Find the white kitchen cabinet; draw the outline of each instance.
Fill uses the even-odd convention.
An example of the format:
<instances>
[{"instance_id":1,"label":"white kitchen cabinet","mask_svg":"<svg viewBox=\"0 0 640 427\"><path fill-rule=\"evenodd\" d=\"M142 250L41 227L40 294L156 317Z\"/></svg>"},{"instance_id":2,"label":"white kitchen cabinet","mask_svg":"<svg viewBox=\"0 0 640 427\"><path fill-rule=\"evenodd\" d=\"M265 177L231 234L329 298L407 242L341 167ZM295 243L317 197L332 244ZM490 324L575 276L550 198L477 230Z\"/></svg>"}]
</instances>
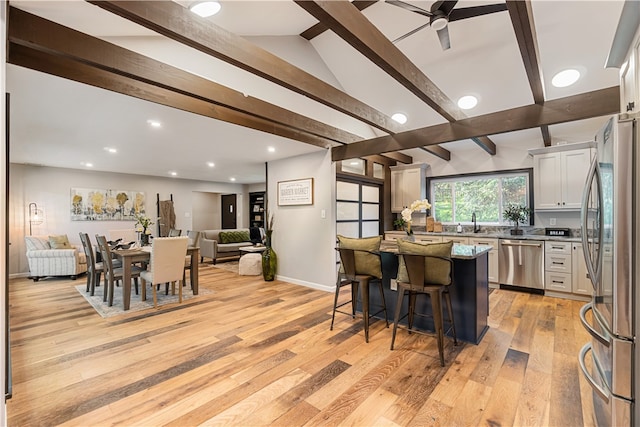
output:
<instances>
[{"instance_id":1,"label":"white kitchen cabinet","mask_svg":"<svg viewBox=\"0 0 640 427\"><path fill-rule=\"evenodd\" d=\"M488 261L489 265L488 268L489 282L497 284L499 281L498 277L499 273L498 248L498 239L488 238L473 238L469 237L469 245L477 245L492 246L492 250L488 254Z\"/></svg>"},{"instance_id":2,"label":"white kitchen cabinet","mask_svg":"<svg viewBox=\"0 0 640 427\"><path fill-rule=\"evenodd\" d=\"M415 235L415 241L419 243L429 244L430 243L442 243L443 241L443 237L441 236L425 235Z\"/></svg>"},{"instance_id":3,"label":"white kitchen cabinet","mask_svg":"<svg viewBox=\"0 0 640 427\"><path fill-rule=\"evenodd\" d=\"M572 291L574 294L578 294L591 296L593 292L593 288L589 277L583 253L583 248L581 243L572 243Z\"/></svg>"},{"instance_id":4,"label":"white kitchen cabinet","mask_svg":"<svg viewBox=\"0 0 640 427\"><path fill-rule=\"evenodd\" d=\"M579 210L581 206L582 196L591 161L592 153L592 148L581 148L562 151L553 151L534 155L534 197L536 210L559 210L566 209Z\"/></svg>"},{"instance_id":5,"label":"white kitchen cabinet","mask_svg":"<svg viewBox=\"0 0 640 427\"><path fill-rule=\"evenodd\" d=\"M399 213L406 207L410 205L413 201L426 198L426 170L428 165L424 163L404 165L390 167L391 171L391 211L394 213Z\"/></svg>"},{"instance_id":6,"label":"white kitchen cabinet","mask_svg":"<svg viewBox=\"0 0 640 427\"><path fill-rule=\"evenodd\" d=\"M455 236L442 236L442 242L447 242L451 241L456 245L460 245L458 244L464 245L468 245L469 243L469 238L460 236L461 237Z\"/></svg>"},{"instance_id":7,"label":"white kitchen cabinet","mask_svg":"<svg viewBox=\"0 0 640 427\"><path fill-rule=\"evenodd\" d=\"M621 113L635 113L640 111L640 29L638 29L635 37L629 49L628 55L620 70Z\"/></svg>"}]
</instances>

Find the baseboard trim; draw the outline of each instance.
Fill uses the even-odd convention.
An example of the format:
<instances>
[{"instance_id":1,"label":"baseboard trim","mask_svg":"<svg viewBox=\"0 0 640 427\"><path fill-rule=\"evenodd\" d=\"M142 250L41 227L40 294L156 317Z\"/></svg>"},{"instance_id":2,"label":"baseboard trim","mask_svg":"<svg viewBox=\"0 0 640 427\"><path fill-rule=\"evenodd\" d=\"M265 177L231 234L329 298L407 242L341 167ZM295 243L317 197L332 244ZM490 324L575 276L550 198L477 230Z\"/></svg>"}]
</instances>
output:
<instances>
[{"instance_id":1,"label":"baseboard trim","mask_svg":"<svg viewBox=\"0 0 640 427\"><path fill-rule=\"evenodd\" d=\"M286 282L307 287L314 289L332 293L335 292L335 286L330 287L316 283L304 281L300 280L279 275L277 275L276 278L277 280Z\"/></svg>"}]
</instances>

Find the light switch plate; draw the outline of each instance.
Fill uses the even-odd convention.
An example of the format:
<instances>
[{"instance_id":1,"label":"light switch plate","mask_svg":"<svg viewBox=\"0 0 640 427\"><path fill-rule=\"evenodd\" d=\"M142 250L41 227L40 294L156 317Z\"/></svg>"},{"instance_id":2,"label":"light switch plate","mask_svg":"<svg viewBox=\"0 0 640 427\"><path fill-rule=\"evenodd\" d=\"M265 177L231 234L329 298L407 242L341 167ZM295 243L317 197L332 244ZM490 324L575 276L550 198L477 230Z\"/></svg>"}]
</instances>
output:
<instances>
[{"instance_id":1,"label":"light switch plate","mask_svg":"<svg viewBox=\"0 0 640 427\"><path fill-rule=\"evenodd\" d=\"M550 218L549 221L549 225L551 226L555 226L556 224L556 218Z\"/></svg>"},{"instance_id":2,"label":"light switch plate","mask_svg":"<svg viewBox=\"0 0 640 427\"><path fill-rule=\"evenodd\" d=\"M397 281L394 279L390 279L390 289L393 290L397 291Z\"/></svg>"}]
</instances>

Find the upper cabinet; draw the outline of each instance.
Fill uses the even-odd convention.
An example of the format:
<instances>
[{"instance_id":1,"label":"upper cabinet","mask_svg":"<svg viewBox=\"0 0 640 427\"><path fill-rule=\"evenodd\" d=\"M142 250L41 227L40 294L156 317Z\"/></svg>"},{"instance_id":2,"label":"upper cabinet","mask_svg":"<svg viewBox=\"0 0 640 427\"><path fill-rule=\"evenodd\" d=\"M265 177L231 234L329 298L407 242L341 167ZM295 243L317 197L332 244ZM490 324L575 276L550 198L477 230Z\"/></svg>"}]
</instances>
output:
<instances>
[{"instance_id":1,"label":"upper cabinet","mask_svg":"<svg viewBox=\"0 0 640 427\"><path fill-rule=\"evenodd\" d=\"M580 210L583 192L593 153L592 143L579 143L532 150L528 151L533 155L534 163L534 210Z\"/></svg>"},{"instance_id":2,"label":"upper cabinet","mask_svg":"<svg viewBox=\"0 0 640 427\"><path fill-rule=\"evenodd\" d=\"M391 171L391 212L398 213L411 204L415 200L426 198L426 170L428 165L424 163L417 163L415 164L395 166L390 167Z\"/></svg>"}]
</instances>

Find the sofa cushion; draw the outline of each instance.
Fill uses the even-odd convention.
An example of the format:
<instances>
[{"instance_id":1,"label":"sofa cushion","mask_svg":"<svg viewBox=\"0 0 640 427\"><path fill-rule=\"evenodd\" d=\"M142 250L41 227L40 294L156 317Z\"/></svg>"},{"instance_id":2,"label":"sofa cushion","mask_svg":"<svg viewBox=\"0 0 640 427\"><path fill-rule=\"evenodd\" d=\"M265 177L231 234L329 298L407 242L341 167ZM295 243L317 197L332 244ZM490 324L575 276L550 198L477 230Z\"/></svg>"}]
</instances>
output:
<instances>
[{"instance_id":1,"label":"sofa cushion","mask_svg":"<svg viewBox=\"0 0 640 427\"><path fill-rule=\"evenodd\" d=\"M222 254L223 253L234 252L238 252L241 247L247 246L251 246L253 244L250 242L240 242L236 243L232 243L220 245L218 245L217 252Z\"/></svg>"},{"instance_id":2,"label":"sofa cushion","mask_svg":"<svg viewBox=\"0 0 640 427\"><path fill-rule=\"evenodd\" d=\"M73 249L68 239L67 235L52 235L54 236L49 236L49 243L51 247L51 249Z\"/></svg>"},{"instance_id":3,"label":"sofa cushion","mask_svg":"<svg viewBox=\"0 0 640 427\"><path fill-rule=\"evenodd\" d=\"M51 249L49 242L48 237L29 236L25 236L25 239L27 250L46 250Z\"/></svg>"},{"instance_id":4,"label":"sofa cushion","mask_svg":"<svg viewBox=\"0 0 640 427\"><path fill-rule=\"evenodd\" d=\"M423 244L397 239L398 249L399 254L428 255L450 258L453 244L451 241L443 243ZM425 258L425 282L430 284L445 285L449 285L451 276L450 265L447 261L430 258ZM397 281L407 283L409 279L406 267L404 261L404 257L400 256L399 266L398 270Z\"/></svg>"},{"instance_id":5,"label":"sofa cushion","mask_svg":"<svg viewBox=\"0 0 640 427\"><path fill-rule=\"evenodd\" d=\"M219 235L220 241L218 242L222 244L235 243L246 242L250 241L249 233L245 231L239 231L233 230L235 231L228 231L220 232Z\"/></svg>"}]
</instances>

